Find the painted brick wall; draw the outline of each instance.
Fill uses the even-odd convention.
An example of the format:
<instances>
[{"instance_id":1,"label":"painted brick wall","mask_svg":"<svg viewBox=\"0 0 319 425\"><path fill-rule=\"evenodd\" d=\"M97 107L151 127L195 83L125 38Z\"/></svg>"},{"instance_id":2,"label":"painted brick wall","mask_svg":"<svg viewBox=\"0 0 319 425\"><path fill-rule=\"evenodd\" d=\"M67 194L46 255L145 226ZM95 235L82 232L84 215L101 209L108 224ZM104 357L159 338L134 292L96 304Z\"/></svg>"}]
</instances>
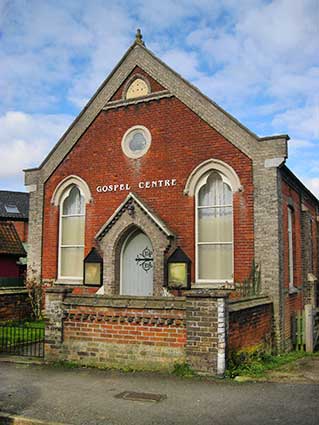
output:
<instances>
[{"instance_id":1,"label":"painted brick wall","mask_svg":"<svg viewBox=\"0 0 319 425\"><path fill-rule=\"evenodd\" d=\"M228 351L235 351L248 349L263 344L267 344L271 349L272 343L272 335L273 317L272 304L267 303L253 307L229 312L229 326Z\"/></svg>"},{"instance_id":2,"label":"painted brick wall","mask_svg":"<svg viewBox=\"0 0 319 425\"><path fill-rule=\"evenodd\" d=\"M58 221L58 208L52 206L51 200L54 189L61 180L71 174L75 174L87 181L93 196L93 202L86 207L86 219L85 254L94 244L94 236L126 196L128 192L97 193L95 188L99 185L125 182L130 184L132 190L158 214L178 236L177 242L193 261L192 279L194 280L194 199L182 194L188 176L197 165L209 158L214 158L224 161L235 169L243 186L243 192L236 193L234 197L234 217L235 281L243 281L249 274L254 253L253 198L252 167L251 160L191 111L181 102L175 98L167 98L146 103L128 106L101 112L65 159L46 182L45 191L43 236L43 256L42 271L44 279L55 279L57 274ZM138 160L129 159L123 153L121 147L122 136L128 128L138 124L146 126L152 134L152 144L148 153ZM138 181L177 178L177 186L166 188L140 189L136 187Z\"/></svg>"},{"instance_id":3,"label":"painted brick wall","mask_svg":"<svg viewBox=\"0 0 319 425\"><path fill-rule=\"evenodd\" d=\"M17 266L17 262L19 259L18 257L10 256L0 256L0 277L6 277L17 278L21 276L21 271L18 265Z\"/></svg>"}]
</instances>

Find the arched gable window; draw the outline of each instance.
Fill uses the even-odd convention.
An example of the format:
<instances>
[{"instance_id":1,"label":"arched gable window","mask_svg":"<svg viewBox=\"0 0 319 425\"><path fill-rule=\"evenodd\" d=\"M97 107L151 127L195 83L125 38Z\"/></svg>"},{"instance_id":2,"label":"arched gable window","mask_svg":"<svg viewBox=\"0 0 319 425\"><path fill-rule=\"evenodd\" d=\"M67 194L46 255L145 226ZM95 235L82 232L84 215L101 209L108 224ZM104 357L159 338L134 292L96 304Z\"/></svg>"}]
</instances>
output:
<instances>
[{"instance_id":1,"label":"arched gable window","mask_svg":"<svg viewBox=\"0 0 319 425\"><path fill-rule=\"evenodd\" d=\"M60 205L60 221L59 244L59 267L58 276L59 278L74 279L82 279L83 277L84 240L85 222L85 202L84 197L81 193L80 189L75 185L72 185L68 188L67 188L61 198Z\"/></svg>"},{"instance_id":2,"label":"arched gable window","mask_svg":"<svg viewBox=\"0 0 319 425\"><path fill-rule=\"evenodd\" d=\"M229 182L222 175L214 171L197 187L196 206L197 223L196 234L197 282L203 282L233 281L233 220L232 191Z\"/></svg>"},{"instance_id":3,"label":"arched gable window","mask_svg":"<svg viewBox=\"0 0 319 425\"><path fill-rule=\"evenodd\" d=\"M210 159L198 165L192 172L187 180L184 191L186 195L195 197L195 217L196 215L195 226L196 284L211 284L233 281L233 193L242 189L240 181L234 169L227 164L219 160L214 159Z\"/></svg>"},{"instance_id":4,"label":"arched gable window","mask_svg":"<svg viewBox=\"0 0 319 425\"><path fill-rule=\"evenodd\" d=\"M61 181L56 187L52 196L51 203L59 208L59 213L60 217L59 224L58 264L58 279L65 279L69 280L82 281L83 277L84 242L85 226L85 209L86 203L90 202L92 198L89 187L83 179L75 175L70 175Z\"/></svg>"}]
</instances>

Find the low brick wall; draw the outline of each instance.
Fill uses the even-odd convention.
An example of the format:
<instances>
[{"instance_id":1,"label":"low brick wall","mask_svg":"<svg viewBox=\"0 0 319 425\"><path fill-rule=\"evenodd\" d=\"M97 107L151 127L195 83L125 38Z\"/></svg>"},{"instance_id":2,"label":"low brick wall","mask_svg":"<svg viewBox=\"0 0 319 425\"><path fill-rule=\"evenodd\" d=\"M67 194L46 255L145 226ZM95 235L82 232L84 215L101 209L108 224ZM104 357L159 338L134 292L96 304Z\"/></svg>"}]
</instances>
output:
<instances>
[{"instance_id":1,"label":"low brick wall","mask_svg":"<svg viewBox=\"0 0 319 425\"><path fill-rule=\"evenodd\" d=\"M74 295L68 289L51 288L46 291L46 314L47 318L45 354L47 360L63 360L72 361L85 365L153 370L171 370L175 363L189 363L192 368L199 372L214 375L222 375L225 369L226 339L226 296L222 294L192 291L184 297L143 297L105 296L88 294Z\"/></svg>"},{"instance_id":2,"label":"low brick wall","mask_svg":"<svg viewBox=\"0 0 319 425\"><path fill-rule=\"evenodd\" d=\"M139 369L171 369L174 363L185 361L184 348L186 341L185 316L185 299L174 299L130 297L112 297L89 295L67 295L63 301L62 326L63 330L62 343L61 347L57 347L56 341L47 340L46 349L46 355L48 359L61 358L87 365L106 365L110 367L129 367ZM51 302L51 307L56 308Z\"/></svg>"},{"instance_id":3,"label":"low brick wall","mask_svg":"<svg viewBox=\"0 0 319 425\"><path fill-rule=\"evenodd\" d=\"M0 289L0 321L17 320L23 320L29 318L31 315L31 307L27 291L26 289Z\"/></svg>"},{"instance_id":4,"label":"low brick wall","mask_svg":"<svg viewBox=\"0 0 319 425\"><path fill-rule=\"evenodd\" d=\"M264 345L270 348L272 347L273 317L273 306L271 301L266 296L249 300L245 300L231 301L229 305L229 320L228 351L236 351L248 349L255 347L259 345Z\"/></svg>"},{"instance_id":5,"label":"low brick wall","mask_svg":"<svg viewBox=\"0 0 319 425\"><path fill-rule=\"evenodd\" d=\"M154 369L170 369L174 362L184 362L184 346L186 341L184 300L173 301L160 299L139 299L125 298L99 299L101 305L96 305L97 301L95 296L79 297L70 296L65 299L64 304L66 310L63 321L65 354L69 360L89 364L105 364L113 366Z\"/></svg>"}]
</instances>

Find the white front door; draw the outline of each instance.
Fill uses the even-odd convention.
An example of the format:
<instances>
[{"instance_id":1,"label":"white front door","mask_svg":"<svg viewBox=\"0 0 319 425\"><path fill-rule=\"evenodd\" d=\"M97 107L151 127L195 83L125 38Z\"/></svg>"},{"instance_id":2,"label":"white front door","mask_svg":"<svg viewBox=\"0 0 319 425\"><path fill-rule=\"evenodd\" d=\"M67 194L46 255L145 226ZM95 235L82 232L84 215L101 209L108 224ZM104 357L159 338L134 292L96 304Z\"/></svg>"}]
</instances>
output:
<instances>
[{"instance_id":1,"label":"white front door","mask_svg":"<svg viewBox=\"0 0 319 425\"><path fill-rule=\"evenodd\" d=\"M149 296L153 295L153 249L150 239L141 231L138 230L129 235L123 245L121 260L121 294L124 295Z\"/></svg>"}]
</instances>

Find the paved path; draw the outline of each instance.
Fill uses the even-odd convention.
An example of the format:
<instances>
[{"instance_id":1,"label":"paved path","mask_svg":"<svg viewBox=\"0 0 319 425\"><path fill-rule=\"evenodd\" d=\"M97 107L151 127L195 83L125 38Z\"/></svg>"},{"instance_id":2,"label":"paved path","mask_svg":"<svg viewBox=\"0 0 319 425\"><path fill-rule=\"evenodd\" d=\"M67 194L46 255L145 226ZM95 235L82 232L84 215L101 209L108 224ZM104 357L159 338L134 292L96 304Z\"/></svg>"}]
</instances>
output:
<instances>
[{"instance_id":1,"label":"paved path","mask_svg":"<svg viewBox=\"0 0 319 425\"><path fill-rule=\"evenodd\" d=\"M165 424L188 425L192 424L209 425L247 425L280 424L317 425L319 421L319 383L240 383L194 379L185 379L160 375L123 373L90 369L69 369L44 366L0 363L0 410L15 414L41 419L67 423L73 425L145 425ZM143 402L119 399L114 396L124 391L134 391L166 395L167 398L159 402Z\"/></svg>"}]
</instances>

